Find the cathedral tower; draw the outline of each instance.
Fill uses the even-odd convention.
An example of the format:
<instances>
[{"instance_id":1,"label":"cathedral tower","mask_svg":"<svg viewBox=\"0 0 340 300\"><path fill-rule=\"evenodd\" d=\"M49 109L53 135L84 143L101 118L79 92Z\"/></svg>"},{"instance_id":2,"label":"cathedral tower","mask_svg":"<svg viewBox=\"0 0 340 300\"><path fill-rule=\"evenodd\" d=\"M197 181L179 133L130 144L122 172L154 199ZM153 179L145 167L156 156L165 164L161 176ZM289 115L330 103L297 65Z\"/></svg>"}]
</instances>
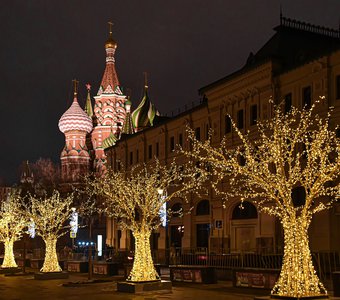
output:
<instances>
[{"instance_id":1,"label":"cathedral tower","mask_svg":"<svg viewBox=\"0 0 340 300\"><path fill-rule=\"evenodd\" d=\"M113 40L112 35L112 23L109 23L110 29L109 39L105 42L106 58L106 65L103 77L97 95L95 97L94 111L96 124L92 133L92 142L95 153L94 168L97 172L100 172L106 163L106 159L104 151L104 147L112 146L115 142L120 133L126 117L126 109L125 107L127 99L120 87L118 78L115 67L115 60L114 56L117 45L116 41Z\"/></svg>"},{"instance_id":2,"label":"cathedral tower","mask_svg":"<svg viewBox=\"0 0 340 300\"><path fill-rule=\"evenodd\" d=\"M93 127L92 120L84 110L80 106L77 99L77 86L78 82L74 79L74 97L73 102L69 109L63 114L59 121L59 129L65 136L65 146L61 154L61 173L63 182L68 183L74 183L79 181L80 177L88 173L90 164L90 158L86 143L86 134L91 132Z\"/></svg>"}]
</instances>

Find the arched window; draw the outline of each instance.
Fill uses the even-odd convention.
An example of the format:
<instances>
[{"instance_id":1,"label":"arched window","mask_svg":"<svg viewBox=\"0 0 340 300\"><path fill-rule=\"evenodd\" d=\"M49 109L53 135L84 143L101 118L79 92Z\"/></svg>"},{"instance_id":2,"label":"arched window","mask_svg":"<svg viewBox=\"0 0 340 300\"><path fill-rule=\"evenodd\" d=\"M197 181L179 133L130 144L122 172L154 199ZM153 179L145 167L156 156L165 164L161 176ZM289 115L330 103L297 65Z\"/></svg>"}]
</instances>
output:
<instances>
[{"instance_id":1,"label":"arched window","mask_svg":"<svg viewBox=\"0 0 340 300\"><path fill-rule=\"evenodd\" d=\"M196 215L209 215L210 213L210 205L209 200L204 200L200 201L197 205L196 211Z\"/></svg>"},{"instance_id":2,"label":"arched window","mask_svg":"<svg viewBox=\"0 0 340 300\"><path fill-rule=\"evenodd\" d=\"M179 203L175 203L171 208L173 218L174 217L181 217L182 215L182 204L178 202Z\"/></svg>"},{"instance_id":3,"label":"arched window","mask_svg":"<svg viewBox=\"0 0 340 300\"><path fill-rule=\"evenodd\" d=\"M234 209L232 213L232 218L233 220L246 219L254 219L258 217L256 207L252 204L249 202L245 201L242 203L240 202Z\"/></svg>"}]
</instances>

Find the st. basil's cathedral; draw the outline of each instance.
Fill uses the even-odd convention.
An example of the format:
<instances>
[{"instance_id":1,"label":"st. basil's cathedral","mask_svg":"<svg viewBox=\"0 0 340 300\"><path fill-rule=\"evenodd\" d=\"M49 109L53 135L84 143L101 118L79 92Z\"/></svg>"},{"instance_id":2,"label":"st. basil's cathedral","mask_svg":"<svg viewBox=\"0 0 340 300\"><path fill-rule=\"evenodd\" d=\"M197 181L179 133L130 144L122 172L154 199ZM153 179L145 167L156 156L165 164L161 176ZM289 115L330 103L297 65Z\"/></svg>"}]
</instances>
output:
<instances>
[{"instance_id":1,"label":"st. basil's cathedral","mask_svg":"<svg viewBox=\"0 0 340 300\"><path fill-rule=\"evenodd\" d=\"M59 129L65 136L65 146L62 151L61 156L61 174L63 183L75 183L79 181L81 177L91 171L93 171L98 174L105 170L106 159L104 151L107 148L113 146L120 137L124 134L132 134L145 128L153 125L155 121L159 118L159 114L155 107L151 102L148 95L148 87L146 81L144 87L144 95L138 107L131 113L131 101L124 93L119 81L115 66L115 52L117 48L117 44L112 35L112 31L110 26L109 37L105 44L106 58L106 65L99 89L95 97L94 107L91 100L91 86L87 83L87 97L84 110L79 104L77 96L78 82L74 79L74 95L73 102L66 112L62 115L59 121Z\"/></svg>"}]
</instances>

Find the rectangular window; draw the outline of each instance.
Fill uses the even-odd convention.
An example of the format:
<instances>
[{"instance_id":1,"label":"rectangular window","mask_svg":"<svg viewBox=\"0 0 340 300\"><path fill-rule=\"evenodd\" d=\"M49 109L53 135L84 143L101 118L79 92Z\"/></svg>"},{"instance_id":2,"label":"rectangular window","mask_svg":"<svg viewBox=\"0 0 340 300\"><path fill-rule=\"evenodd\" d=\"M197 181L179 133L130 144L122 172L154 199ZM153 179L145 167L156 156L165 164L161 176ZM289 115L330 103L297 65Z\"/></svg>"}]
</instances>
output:
<instances>
[{"instance_id":1,"label":"rectangular window","mask_svg":"<svg viewBox=\"0 0 340 300\"><path fill-rule=\"evenodd\" d=\"M226 115L225 118L225 134L230 133L232 130L232 125L231 120L229 115Z\"/></svg>"},{"instance_id":2,"label":"rectangular window","mask_svg":"<svg viewBox=\"0 0 340 300\"><path fill-rule=\"evenodd\" d=\"M311 86L309 86L304 88L303 89L303 106L307 108L310 108L311 107L311 103L312 93Z\"/></svg>"},{"instance_id":3,"label":"rectangular window","mask_svg":"<svg viewBox=\"0 0 340 300\"><path fill-rule=\"evenodd\" d=\"M149 145L148 148L148 158L151 159L152 159L152 145Z\"/></svg>"},{"instance_id":4,"label":"rectangular window","mask_svg":"<svg viewBox=\"0 0 340 300\"><path fill-rule=\"evenodd\" d=\"M183 136L181 132L179 135L179 145L182 146L183 146Z\"/></svg>"},{"instance_id":5,"label":"rectangular window","mask_svg":"<svg viewBox=\"0 0 340 300\"><path fill-rule=\"evenodd\" d=\"M130 165L134 164L133 163L133 153L131 150L130 155Z\"/></svg>"},{"instance_id":6,"label":"rectangular window","mask_svg":"<svg viewBox=\"0 0 340 300\"><path fill-rule=\"evenodd\" d=\"M284 110L286 114L289 113L292 107L292 93L289 93L285 95L284 100Z\"/></svg>"},{"instance_id":7,"label":"rectangular window","mask_svg":"<svg viewBox=\"0 0 340 300\"><path fill-rule=\"evenodd\" d=\"M174 151L175 149L175 140L173 135L170 139L170 151Z\"/></svg>"},{"instance_id":8,"label":"rectangular window","mask_svg":"<svg viewBox=\"0 0 340 300\"><path fill-rule=\"evenodd\" d=\"M200 141L201 137L200 136L200 127L197 127L195 130L195 136L196 140Z\"/></svg>"},{"instance_id":9,"label":"rectangular window","mask_svg":"<svg viewBox=\"0 0 340 300\"><path fill-rule=\"evenodd\" d=\"M339 99L340 101L340 75L337 75L336 78L336 99Z\"/></svg>"},{"instance_id":10,"label":"rectangular window","mask_svg":"<svg viewBox=\"0 0 340 300\"><path fill-rule=\"evenodd\" d=\"M257 121L257 105L253 105L251 106L250 115L250 125L255 125Z\"/></svg>"},{"instance_id":11,"label":"rectangular window","mask_svg":"<svg viewBox=\"0 0 340 300\"><path fill-rule=\"evenodd\" d=\"M237 125L239 129L243 129L244 127L244 116L243 109L242 109L238 111L237 116Z\"/></svg>"},{"instance_id":12,"label":"rectangular window","mask_svg":"<svg viewBox=\"0 0 340 300\"><path fill-rule=\"evenodd\" d=\"M156 157L160 156L159 155L159 144L157 141L156 146Z\"/></svg>"}]
</instances>

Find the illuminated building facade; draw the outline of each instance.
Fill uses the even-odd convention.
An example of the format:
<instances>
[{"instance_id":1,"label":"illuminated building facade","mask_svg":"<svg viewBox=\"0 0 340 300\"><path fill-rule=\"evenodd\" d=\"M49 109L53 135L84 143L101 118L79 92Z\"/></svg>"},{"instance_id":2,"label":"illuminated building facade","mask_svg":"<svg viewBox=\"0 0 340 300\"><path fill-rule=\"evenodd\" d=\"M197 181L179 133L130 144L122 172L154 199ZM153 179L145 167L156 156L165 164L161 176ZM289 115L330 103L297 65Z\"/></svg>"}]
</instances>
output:
<instances>
[{"instance_id":1,"label":"illuminated building facade","mask_svg":"<svg viewBox=\"0 0 340 300\"><path fill-rule=\"evenodd\" d=\"M323 94L326 98L318 112L322 115L333 105L331 124L335 128L340 122L340 31L316 26L281 17L280 25L275 28L275 33L263 47L254 54L250 54L244 66L235 72L200 89L201 104L174 117L128 136L124 136L105 152L109 166L118 172L124 165L127 171L137 163L153 164L155 155L161 162L168 164L177 155L175 151L177 144L189 151L190 145L187 140L185 128L187 124L194 129L196 138L203 141L208 138L208 131L213 128L212 143L218 145L225 136L229 147L238 146L238 140L228 116L231 115L239 129L244 132L249 131L251 138L256 139L256 121L270 119L273 112L268 100L272 97L277 102L285 100L284 109L288 111L292 105L299 108L310 105ZM192 196L187 204L180 197L168 205L176 211L183 207L183 217L174 215L167 227L168 232L161 228L153 237L154 248L161 250L166 248L166 236L170 237L168 245L184 249L205 248L214 253L250 252L273 253L282 251L282 230L276 218L258 212L257 207L246 201L241 209L239 198L228 202L226 207L222 206L222 201L211 188L206 195ZM311 247L313 251L340 250L340 206L336 205L333 209L316 215L311 225L310 234ZM113 220L107 219L107 243L118 249L133 249L133 242L130 234L117 228ZM228 189L228 182L222 182L222 189Z\"/></svg>"}]
</instances>

